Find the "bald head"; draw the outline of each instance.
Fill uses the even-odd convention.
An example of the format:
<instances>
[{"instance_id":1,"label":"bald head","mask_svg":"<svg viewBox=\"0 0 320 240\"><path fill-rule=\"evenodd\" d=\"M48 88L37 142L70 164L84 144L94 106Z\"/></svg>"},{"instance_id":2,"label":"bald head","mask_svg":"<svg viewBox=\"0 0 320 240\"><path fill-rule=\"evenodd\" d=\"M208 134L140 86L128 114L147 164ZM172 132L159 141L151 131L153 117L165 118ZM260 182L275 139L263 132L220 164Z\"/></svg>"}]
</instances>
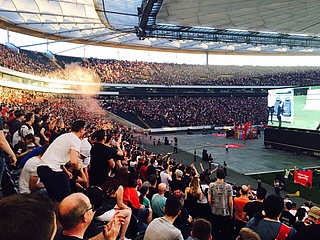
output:
<instances>
[{"instance_id":1,"label":"bald head","mask_svg":"<svg viewBox=\"0 0 320 240\"><path fill-rule=\"evenodd\" d=\"M85 195L81 193L74 193L70 195L63 199L59 206L58 213L58 217L59 221L64 229L66 230L70 230L77 226L82 220L82 216L91 208L91 206L89 198Z\"/></svg>"},{"instance_id":2,"label":"bald head","mask_svg":"<svg viewBox=\"0 0 320 240\"><path fill-rule=\"evenodd\" d=\"M166 192L166 184L164 183L160 183L158 186L158 192L161 196L162 195Z\"/></svg>"},{"instance_id":3,"label":"bald head","mask_svg":"<svg viewBox=\"0 0 320 240\"><path fill-rule=\"evenodd\" d=\"M242 185L240 191L241 189L241 194L243 195L247 195L248 193L249 188L248 187L247 185Z\"/></svg>"}]
</instances>

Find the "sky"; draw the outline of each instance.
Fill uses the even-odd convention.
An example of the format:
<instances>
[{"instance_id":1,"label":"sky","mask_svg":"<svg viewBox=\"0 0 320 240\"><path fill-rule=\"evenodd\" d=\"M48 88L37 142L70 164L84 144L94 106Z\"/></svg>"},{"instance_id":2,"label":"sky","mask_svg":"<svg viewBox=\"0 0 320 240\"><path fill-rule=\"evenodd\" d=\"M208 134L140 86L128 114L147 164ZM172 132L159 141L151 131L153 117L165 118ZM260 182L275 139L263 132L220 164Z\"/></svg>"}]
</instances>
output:
<instances>
[{"instance_id":1,"label":"sky","mask_svg":"<svg viewBox=\"0 0 320 240\"><path fill-rule=\"evenodd\" d=\"M34 37L9 31L9 42L24 49L42 52L49 50L54 54L81 57L90 57L106 59L111 59L135 61L143 61L158 62L162 63L167 62L181 64L198 64L202 65L206 64L206 58L205 54L195 54L173 53L149 51L144 51L127 49L96 46L59 42ZM209 54L209 65L234 65L273 66L320 66L320 56L262 56L232 55L226 54L222 55L214 54ZM4 44L4 43L8 42L8 37L7 30L0 29L0 43Z\"/></svg>"}]
</instances>

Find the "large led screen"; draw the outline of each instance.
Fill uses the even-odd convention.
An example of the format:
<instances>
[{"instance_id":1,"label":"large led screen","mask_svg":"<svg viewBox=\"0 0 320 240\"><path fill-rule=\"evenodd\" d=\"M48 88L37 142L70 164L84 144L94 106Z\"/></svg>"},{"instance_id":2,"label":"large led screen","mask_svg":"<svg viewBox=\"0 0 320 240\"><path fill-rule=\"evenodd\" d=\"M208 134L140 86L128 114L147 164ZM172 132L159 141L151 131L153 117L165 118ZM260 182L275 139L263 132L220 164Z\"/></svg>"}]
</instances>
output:
<instances>
[{"instance_id":1,"label":"large led screen","mask_svg":"<svg viewBox=\"0 0 320 240\"><path fill-rule=\"evenodd\" d=\"M268 126L279 126L279 119L281 119L281 127L296 128L303 129L316 130L320 130L320 86L307 86L309 87L286 88L280 89L276 89L268 90Z\"/></svg>"}]
</instances>

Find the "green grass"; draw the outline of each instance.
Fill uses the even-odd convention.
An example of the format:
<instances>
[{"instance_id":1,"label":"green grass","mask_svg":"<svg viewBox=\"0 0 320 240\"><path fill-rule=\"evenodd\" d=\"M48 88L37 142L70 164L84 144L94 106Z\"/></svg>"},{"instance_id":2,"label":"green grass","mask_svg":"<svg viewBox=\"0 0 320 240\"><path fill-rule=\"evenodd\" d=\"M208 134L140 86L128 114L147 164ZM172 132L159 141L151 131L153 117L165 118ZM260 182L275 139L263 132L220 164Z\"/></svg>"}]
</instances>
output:
<instances>
[{"instance_id":1,"label":"green grass","mask_svg":"<svg viewBox=\"0 0 320 240\"><path fill-rule=\"evenodd\" d=\"M290 193L294 193L299 190L300 192L300 197L306 199L308 194L310 194L311 198L314 203L320 203L320 174L315 174L313 178L313 188L311 189L303 186L299 184L295 184L293 181L293 176L289 176L289 177L286 181L286 192ZM274 179L277 173L267 173L265 174L261 174L250 175L251 178L257 179L259 175L261 176L262 182L266 183L272 186L273 186ZM278 172L281 173L283 172Z\"/></svg>"},{"instance_id":2,"label":"green grass","mask_svg":"<svg viewBox=\"0 0 320 240\"><path fill-rule=\"evenodd\" d=\"M312 110L302 110L305 106L306 102L306 95L302 95L304 96L295 96L294 98L294 102L293 106L294 106L293 112L294 116L294 122L290 123L284 121L285 117L281 117L283 118L282 126L285 127L298 128L315 130L317 126L316 122L319 121L320 123L320 111Z\"/></svg>"}]
</instances>

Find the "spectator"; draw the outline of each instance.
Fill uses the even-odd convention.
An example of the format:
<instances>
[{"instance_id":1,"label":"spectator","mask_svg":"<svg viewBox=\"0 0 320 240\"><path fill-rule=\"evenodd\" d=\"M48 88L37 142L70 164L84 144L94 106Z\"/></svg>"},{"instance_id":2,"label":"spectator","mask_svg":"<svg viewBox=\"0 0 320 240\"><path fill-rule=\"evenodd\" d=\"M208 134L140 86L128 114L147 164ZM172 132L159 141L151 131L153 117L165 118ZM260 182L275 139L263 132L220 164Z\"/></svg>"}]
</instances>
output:
<instances>
[{"instance_id":1,"label":"spectator","mask_svg":"<svg viewBox=\"0 0 320 240\"><path fill-rule=\"evenodd\" d=\"M34 110L34 121L32 125L32 126L34 130L34 135L37 137L41 136L40 135L40 128L42 123L40 115L41 113L41 109L38 107L37 106Z\"/></svg>"},{"instance_id":2,"label":"spectator","mask_svg":"<svg viewBox=\"0 0 320 240\"><path fill-rule=\"evenodd\" d=\"M193 218L197 217L199 213L197 207L197 203L198 199L200 202L202 199L202 194L200 186L200 181L198 177L193 177L191 181L190 186L185 189L185 199L184 197L185 202L185 206L189 213Z\"/></svg>"},{"instance_id":3,"label":"spectator","mask_svg":"<svg viewBox=\"0 0 320 240\"><path fill-rule=\"evenodd\" d=\"M180 169L176 169L175 174L175 178L173 178L173 179L170 183L170 193L172 193L176 190L182 190L180 191L185 192L186 187L187 187L185 183L182 181L183 173Z\"/></svg>"},{"instance_id":4,"label":"spectator","mask_svg":"<svg viewBox=\"0 0 320 240\"><path fill-rule=\"evenodd\" d=\"M192 230L190 234L191 236L188 237L187 240L211 240L212 238L211 234L212 228L210 222L207 221L207 220L200 218L199 218L194 221L194 222Z\"/></svg>"},{"instance_id":5,"label":"spectator","mask_svg":"<svg viewBox=\"0 0 320 240\"><path fill-rule=\"evenodd\" d=\"M87 179L89 178L89 174L88 167L90 165L91 159L91 150L92 146L96 143L96 132L93 133L89 136L91 137L84 138L82 139L81 144L79 158L80 161L83 162L83 170ZM89 184L86 184L85 188L89 187Z\"/></svg>"},{"instance_id":6,"label":"spectator","mask_svg":"<svg viewBox=\"0 0 320 240\"><path fill-rule=\"evenodd\" d=\"M12 137L16 131L20 129L20 128L23 124L24 119L25 121L24 114L21 110L16 110L14 113L15 118L8 122L9 127L9 131Z\"/></svg>"},{"instance_id":7,"label":"spectator","mask_svg":"<svg viewBox=\"0 0 320 240\"><path fill-rule=\"evenodd\" d=\"M320 208L316 206L313 206L308 213L308 218L305 223L305 226L300 228L298 231L298 232L294 239L297 240L309 240L320 239L320 223L319 225L320 217Z\"/></svg>"},{"instance_id":8,"label":"spectator","mask_svg":"<svg viewBox=\"0 0 320 240\"><path fill-rule=\"evenodd\" d=\"M297 232L293 229L281 223L279 219L284 207L283 199L279 196L275 195L269 195L264 202L264 215L255 217L251 219L248 223L246 227L251 229L258 233L263 240L273 240L278 236L283 235L287 235L286 240L291 240Z\"/></svg>"},{"instance_id":9,"label":"spectator","mask_svg":"<svg viewBox=\"0 0 320 240\"><path fill-rule=\"evenodd\" d=\"M151 204L149 198L148 200L147 195L149 192L149 186L145 185L142 185L139 191L140 193L139 198L140 204L142 204L147 208L151 208Z\"/></svg>"},{"instance_id":10,"label":"spectator","mask_svg":"<svg viewBox=\"0 0 320 240\"><path fill-rule=\"evenodd\" d=\"M42 117L42 123L40 127L40 133L39 131L40 139L40 143L41 145L48 144L50 140L50 131L49 126L50 120L48 115L46 115Z\"/></svg>"},{"instance_id":11,"label":"spectator","mask_svg":"<svg viewBox=\"0 0 320 240\"><path fill-rule=\"evenodd\" d=\"M106 140L105 145L111 149L113 149L115 153L114 157L112 157L112 159L115 163L116 168L111 169L111 172L114 173L115 173L117 169L122 167L122 164L120 159L117 159L117 156L123 156L123 152L121 148L122 136L122 134L119 135L117 140L114 139L116 138L109 134L107 134L107 136Z\"/></svg>"},{"instance_id":12,"label":"spectator","mask_svg":"<svg viewBox=\"0 0 320 240\"><path fill-rule=\"evenodd\" d=\"M172 180L172 165L171 167L168 163L164 163L163 166L164 170L160 172L160 175L161 183L164 183L166 186L166 191L165 196L168 197L169 195L169 182L173 181Z\"/></svg>"},{"instance_id":13,"label":"spectator","mask_svg":"<svg viewBox=\"0 0 320 240\"><path fill-rule=\"evenodd\" d=\"M94 212L95 210L88 197L82 193L73 193L62 200L59 206L58 214L58 218L61 225L63 229L57 233L56 240L79 239L83 239L85 232L91 223L94 216ZM120 229L123 222L123 217L120 213L116 213L108 223L107 225L103 227L103 232L100 233L96 238L102 239L115 240L117 237Z\"/></svg>"},{"instance_id":14,"label":"spectator","mask_svg":"<svg viewBox=\"0 0 320 240\"><path fill-rule=\"evenodd\" d=\"M80 138L82 137L85 131L85 122L79 120L72 123L70 134L69 132L60 136L49 146L47 150L41 158L45 165L37 167L37 171L38 175L45 186L49 196L57 202L61 202L64 197L68 196L71 192L69 183L70 173L68 177L64 174L68 174L64 166L69 160L71 164L75 169L78 169L78 158L80 150L81 142Z\"/></svg>"},{"instance_id":15,"label":"spectator","mask_svg":"<svg viewBox=\"0 0 320 240\"><path fill-rule=\"evenodd\" d=\"M225 176L223 169L219 168L216 172L217 181L209 185L208 196L208 202L211 208L211 214L212 212L211 220L211 224L213 227L213 237L216 238L220 236L224 240L231 231L230 228L230 220L233 216L233 205L232 192L232 188L230 184L224 182Z\"/></svg>"},{"instance_id":16,"label":"spectator","mask_svg":"<svg viewBox=\"0 0 320 240\"><path fill-rule=\"evenodd\" d=\"M50 200L39 195L23 195L18 194L5 197L0 200L0 239L8 239L23 240L27 239L40 240L48 240L53 239L57 229L56 224L56 217L53 205Z\"/></svg>"},{"instance_id":17,"label":"spectator","mask_svg":"<svg viewBox=\"0 0 320 240\"><path fill-rule=\"evenodd\" d=\"M210 179L209 177L206 177L204 173L201 173L200 176L200 188L202 196L202 200L200 202L198 199L197 204L197 208L199 212L199 217L209 219L210 213L210 208L208 202L208 191L209 187Z\"/></svg>"},{"instance_id":18,"label":"spectator","mask_svg":"<svg viewBox=\"0 0 320 240\"><path fill-rule=\"evenodd\" d=\"M17 159L17 163L19 166L21 162L24 157L32 151L32 148L28 147L30 146L30 144L34 143L35 139L32 133L28 134L14 146L13 150L16 155Z\"/></svg>"},{"instance_id":19,"label":"spectator","mask_svg":"<svg viewBox=\"0 0 320 240\"><path fill-rule=\"evenodd\" d=\"M147 198L151 201L153 196L154 195L158 192L157 185L157 176L155 174L151 174L149 178L149 181L151 185L148 190Z\"/></svg>"},{"instance_id":20,"label":"spectator","mask_svg":"<svg viewBox=\"0 0 320 240\"><path fill-rule=\"evenodd\" d=\"M256 213L262 214L262 212L264 209L264 207L263 202L266 196L267 191L264 187L260 187L257 191L257 199L254 201L246 203L244 207L243 212L242 218L245 219L249 220L254 217Z\"/></svg>"},{"instance_id":21,"label":"spectator","mask_svg":"<svg viewBox=\"0 0 320 240\"><path fill-rule=\"evenodd\" d=\"M280 221L290 227L292 227L293 226L295 222L295 217L288 211L292 209L292 203L287 201L288 202L285 202L284 206L284 210L282 212L280 219Z\"/></svg>"},{"instance_id":22,"label":"spectator","mask_svg":"<svg viewBox=\"0 0 320 240\"><path fill-rule=\"evenodd\" d=\"M298 208L298 209L295 216L296 220L296 221L293 226L296 231L298 232L301 228L305 226L304 222L305 218L305 217L307 214L305 209L303 208Z\"/></svg>"},{"instance_id":23,"label":"spectator","mask_svg":"<svg viewBox=\"0 0 320 240\"><path fill-rule=\"evenodd\" d=\"M45 145L41 147L41 151L39 155L34 157L30 158L23 167L21 173L19 177L19 185L18 183L20 195L21 194L37 193L40 194L47 194L47 193L44 186L40 181L40 179L37 173L37 167L41 165L43 163L40 159L48 148L48 145Z\"/></svg>"},{"instance_id":24,"label":"spectator","mask_svg":"<svg viewBox=\"0 0 320 240\"><path fill-rule=\"evenodd\" d=\"M105 194L106 194L105 199L105 203L99 211L95 215L95 219L98 221L109 221L116 212L120 212L124 217L124 223L122 226L120 234L120 239L124 239L126 233L128 229L132 212L131 208L123 203L123 197L124 189L128 184L128 170L124 167L119 169L114 177L109 178L102 184L102 188Z\"/></svg>"},{"instance_id":25,"label":"spectator","mask_svg":"<svg viewBox=\"0 0 320 240\"><path fill-rule=\"evenodd\" d=\"M89 175L90 186L101 186L110 174L111 168L112 170L115 166L115 161L113 160L116 156L116 150L113 148L105 145L106 139L107 141L106 131L104 130L98 130L96 133L96 140L97 140L93 147L92 147L90 152L91 156L91 160L90 163L91 163Z\"/></svg>"},{"instance_id":26,"label":"spectator","mask_svg":"<svg viewBox=\"0 0 320 240\"><path fill-rule=\"evenodd\" d=\"M163 208L165 205L166 199L168 199L164 196L166 191L166 184L164 183L160 183L158 187L158 193L153 195L151 202L151 205L153 213L153 218L162 217L163 217L165 213Z\"/></svg>"},{"instance_id":27,"label":"spectator","mask_svg":"<svg viewBox=\"0 0 320 240\"><path fill-rule=\"evenodd\" d=\"M151 208L147 208L144 204L140 203L140 201L136 187L137 187L137 183L136 174L134 173L129 173L129 177L128 184L129 185L124 188L123 199L124 204L130 206L134 214L140 222L144 222L148 224L151 222L152 218L152 212Z\"/></svg>"},{"instance_id":28,"label":"spectator","mask_svg":"<svg viewBox=\"0 0 320 240\"><path fill-rule=\"evenodd\" d=\"M245 205L249 202L251 202L248 198L248 193L250 190L250 188L248 186L244 185L242 185L239 191L240 196L234 198L234 205L236 212L236 218L235 222L236 232L236 236L238 236L241 229L241 228L245 227L247 223L247 219L243 218L243 210Z\"/></svg>"},{"instance_id":29,"label":"spectator","mask_svg":"<svg viewBox=\"0 0 320 240\"><path fill-rule=\"evenodd\" d=\"M27 134L33 134L34 136L34 131L32 125L34 121L34 114L30 112L25 115L25 121L17 131L13 134L12 141L12 145L15 146L18 142L19 141L24 138ZM38 142L39 141L35 141L36 145L39 146L40 146ZM34 146L34 143L33 145L30 146Z\"/></svg>"},{"instance_id":30,"label":"spectator","mask_svg":"<svg viewBox=\"0 0 320 240\"><path fill-rule=\"evenodd\" d=\"M178 239L183 240L183 237L180 230L173 226L174 221L180 213L180 209L181 203L179 198L173 195L167 199L165 205L164 209L165 215L162 217L153 220L149 225L146 231L144 238L146 240L152 239L155 240L173 239L180 240Z\"/></svg>"},{"instance_id":31,"label":"spectator","mask_svg":"<svg viewBox=\"0 0 320 240\"><path fill-rule=\"evenodd\" d=\"M236 239L237 240L261 240L260 236L255 232L252 229L245 227L241 229L239 235Z\"/></svg>"}]
</instances>

